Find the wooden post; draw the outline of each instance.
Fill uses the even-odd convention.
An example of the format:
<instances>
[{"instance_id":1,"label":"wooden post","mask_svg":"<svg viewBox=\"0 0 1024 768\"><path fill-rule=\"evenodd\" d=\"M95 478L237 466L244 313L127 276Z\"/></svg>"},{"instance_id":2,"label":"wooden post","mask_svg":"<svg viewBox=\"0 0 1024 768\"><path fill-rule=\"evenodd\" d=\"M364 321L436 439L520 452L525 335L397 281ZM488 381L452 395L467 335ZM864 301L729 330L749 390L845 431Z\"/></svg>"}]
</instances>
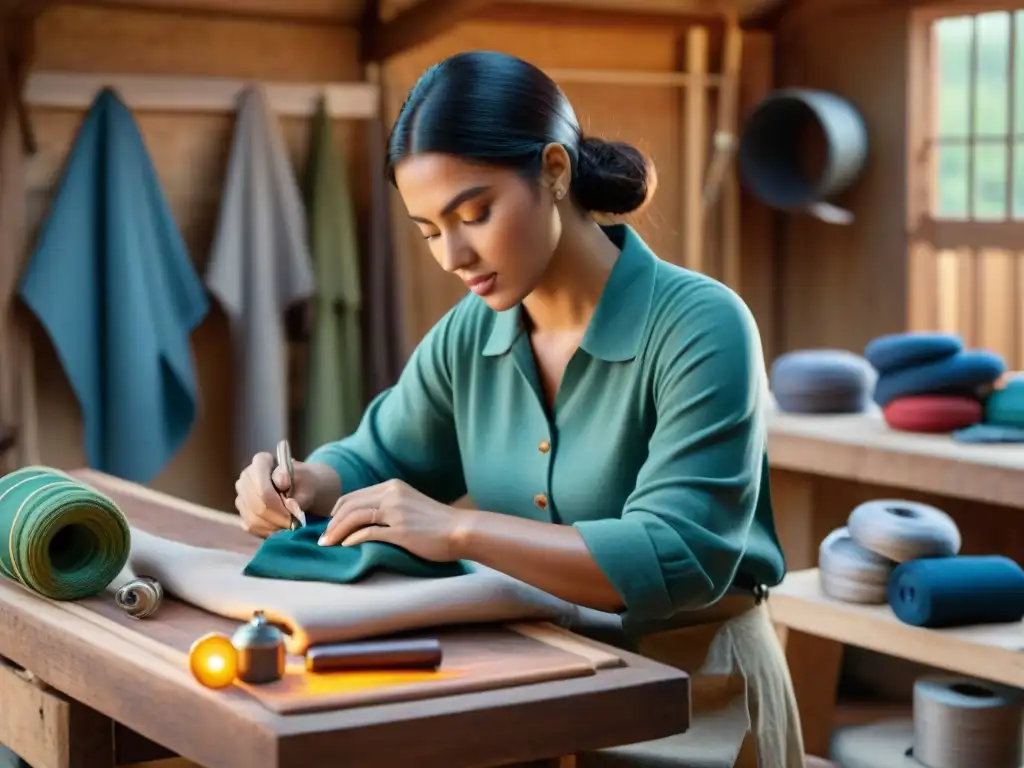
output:
<instances>
[{"instance_id":1,"label":"wooden post","mask_svg":"<svg viewBox=\"0 0 1024 768\"><path fill-rule=\"evenodd\" d=\"M739 80L742 60L742 33L737 21L733 18L726 28L723 61L723 81L719 96L719 121L716 136L716 150L719 143L723 144L723 182L722 213L723 281L737 293L741 293L741 263L740 189L735 165L731 162L735 155L737 141Z\"/></svg>"},{"instance_id":2,"label":"wooden post","mask_svg":"<svg viewBox=\"0 0 1024 768\"><path fill-rule=\"evenodd\" d=\"M702 190L706 159L707 120L708 33L706 28L694 26L687 30L684 55L686 73L689 77L689 86L683 90L681 101L683 133L681 167L683 186L682 203L683 209L681 218L683 250L683 266L695 271L704 271L704 220L702 198Z\"/></svg>"}]
</instances>

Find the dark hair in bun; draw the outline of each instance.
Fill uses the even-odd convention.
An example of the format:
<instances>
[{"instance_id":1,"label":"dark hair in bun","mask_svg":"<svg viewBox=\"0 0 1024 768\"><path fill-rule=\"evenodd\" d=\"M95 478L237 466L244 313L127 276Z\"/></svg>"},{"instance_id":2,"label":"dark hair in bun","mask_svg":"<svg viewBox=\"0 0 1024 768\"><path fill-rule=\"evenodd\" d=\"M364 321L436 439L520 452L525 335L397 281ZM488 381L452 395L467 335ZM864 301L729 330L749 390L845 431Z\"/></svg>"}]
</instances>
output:
<instances>
[{"instance_id":1,"label":"dark hair in bun","mask_svg":"<svg viewBox=\"0 0 1024 768\"><path fill-rule=\"evenodd\" d=\"M633 145L583 136L576 115L560 87L540 69L514 56L487 50L455 54L427 70L410 91L400 111L389 140L387 160L389 176L394 183L394 167L402 158L415 153L434 152L449 154L473 161L517 169L528 178L535 179L541 170L544 148L553 142L563 145L572 163L571 197L584 211L622 215L641 209L653 193L657 183L653 165Z\"/></svg>"}]
</instances>

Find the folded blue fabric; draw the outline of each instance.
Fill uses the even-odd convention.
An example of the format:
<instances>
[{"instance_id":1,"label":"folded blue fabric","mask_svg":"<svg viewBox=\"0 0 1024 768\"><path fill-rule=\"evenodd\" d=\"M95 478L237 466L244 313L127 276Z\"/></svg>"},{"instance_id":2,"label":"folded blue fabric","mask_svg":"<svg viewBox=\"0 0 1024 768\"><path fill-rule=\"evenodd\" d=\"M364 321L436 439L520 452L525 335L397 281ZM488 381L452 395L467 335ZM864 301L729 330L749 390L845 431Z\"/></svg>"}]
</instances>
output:
<instances>
[{"instance_id":1,"label":"folded blue fabric","mask_svg":"<svg viewBox=\"0 0 1024 768\"><path fill-rule=\"evenodd\" d=\"M984 422L988 424L1011 427L1024 428L1024 378L1010 378L1002 388L994 390L984 402Z\"/></svg>"},{"instance_id":2,"label":"folded blue fabric","mask_svg":"<svg viewBox=\"0 0 1024 768\"><path fill-rule=\"evenodd\" d=\"M84 423L85 453L90 467L136 482L150 482L183 444L196 418L197 384L192 362L190 333L208 313L208 298L187 251L133 117L113 91L102 90L87 113L68 156L62 179L19 288L19 295L44 326L77 399Z\"/></svg>"},{"instance_id":3,"label":"folded blue fabric","mask_svg":"<svg viewBox=\"0 0 1024 768\"><path fill-rule=\"evenodd\" d=\"M874 401L883 408L897 398L920 394L970 390L990 384L999 378L1006 371L1006 364L1001 356L987 350L966 350L947 357L919 365L890 372L879 376L874 389Z\"/></svg>"},{"instance_id":4,"label":"folded blue fabric","mask_svg":"<svg viewBox=\"0 0 1024 768\"><path fill-rule=\"evenodd\" d=\"M962 351L964 346L961 337L951 334L932 332L904 332L876 337L865 347L864 356L873 367L881 374L891 373L906 368L940 360Z\"/></svg>"},{"instance_id":5,"label":"folded blue fabric","mask_svg":"<svg viewBox=\"0 0 1024 768\"><path fill-rule=\"evenodd\" d=\"M798 350L781 355L772 364L770 379L771 390L781 411L794 413L854 413L863 411L868 404L875 374L865 359L845 350L815 350Z\"/></svg>"}]
</instances>

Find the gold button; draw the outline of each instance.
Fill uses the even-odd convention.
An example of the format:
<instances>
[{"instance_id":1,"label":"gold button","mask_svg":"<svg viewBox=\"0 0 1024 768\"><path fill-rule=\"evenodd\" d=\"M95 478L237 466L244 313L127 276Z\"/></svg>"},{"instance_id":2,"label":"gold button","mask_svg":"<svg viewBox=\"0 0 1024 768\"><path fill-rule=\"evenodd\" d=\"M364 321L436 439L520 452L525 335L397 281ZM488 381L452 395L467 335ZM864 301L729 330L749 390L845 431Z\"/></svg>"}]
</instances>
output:
<instances>
[{"instance_id":1,"label":"gold button","mask_svg":"<svg viewBox=\"0 0 1024 768\"><path fill-rule=\"evenodd\" d=\"M548 453L550 449L550 442L547 440L542 440L539 444L538 448L541 453Z\"/></svg>"},{"instance_id":2,"label":"gold button","mask_svg":"<svg viewBox=\"0 0 1024 768\"><path fill-rule=\"evenodd\" d=\"M545 494L537 494L534 498L534 502L537 507L541 509L546 509L548 502L547 498Z\"/></svg>"}]
</instances>

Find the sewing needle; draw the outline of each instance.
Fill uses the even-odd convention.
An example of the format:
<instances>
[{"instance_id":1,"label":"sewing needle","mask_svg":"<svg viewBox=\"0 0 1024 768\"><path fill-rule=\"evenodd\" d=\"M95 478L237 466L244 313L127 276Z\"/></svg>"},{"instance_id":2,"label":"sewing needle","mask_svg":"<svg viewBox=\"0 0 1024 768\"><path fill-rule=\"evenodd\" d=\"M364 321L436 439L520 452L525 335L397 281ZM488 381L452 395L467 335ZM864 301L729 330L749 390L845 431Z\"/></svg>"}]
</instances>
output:
<instances>
[{"instance_id":1,"label":"sewing needle","mask_svg":"<svg viewBox=\"0 0 1024 768\"><path fill-rule=\"evenodd\" d=\"M282 466L286 469L289 479L289 489L285 492L280 492L283 499L287 500L291 498L295 480L292 455L289 442L286 440L281 440L277 446L276 456L278 466ZM292 519L290 525L290 530L296 530L306 524L304 512L300 510L296 513L290 509L288 510L292 515Z\"/></svg>"}]
</instances>

